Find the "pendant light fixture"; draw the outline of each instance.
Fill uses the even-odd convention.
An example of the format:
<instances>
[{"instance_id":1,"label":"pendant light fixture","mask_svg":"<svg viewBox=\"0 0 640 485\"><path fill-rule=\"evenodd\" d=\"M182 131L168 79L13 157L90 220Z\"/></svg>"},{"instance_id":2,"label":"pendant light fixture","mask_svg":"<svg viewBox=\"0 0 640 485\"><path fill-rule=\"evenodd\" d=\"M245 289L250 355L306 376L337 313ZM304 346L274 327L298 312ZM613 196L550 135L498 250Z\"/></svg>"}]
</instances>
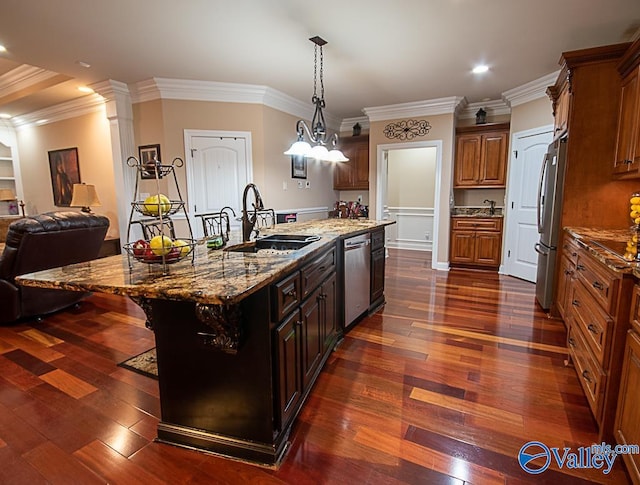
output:
<instances>
[{"instance_id":1,"label":"pendant light fixture","mask_svg":"<svg viewBox=\"0 0 640 485\"><path fill-rule=\"evenodd\" d=\"M342 162L349 161L340 150L336 148L338 141L337 132L328 137L323 110L325 106L323 76L323 46L328 42L318 36L308 39L314 43L314 87L312 103L316 106L310 128L303 119L296 122L297 141L283 154L295 156L303 156L325 161ZM320 91L319 96L317 91L318 77L318 50L320 55L320 69L319 73ZM305 132L311 144L304 139ZM327 145L331 146L331 150L327 149Z\"/></svg>"}]
</instances>

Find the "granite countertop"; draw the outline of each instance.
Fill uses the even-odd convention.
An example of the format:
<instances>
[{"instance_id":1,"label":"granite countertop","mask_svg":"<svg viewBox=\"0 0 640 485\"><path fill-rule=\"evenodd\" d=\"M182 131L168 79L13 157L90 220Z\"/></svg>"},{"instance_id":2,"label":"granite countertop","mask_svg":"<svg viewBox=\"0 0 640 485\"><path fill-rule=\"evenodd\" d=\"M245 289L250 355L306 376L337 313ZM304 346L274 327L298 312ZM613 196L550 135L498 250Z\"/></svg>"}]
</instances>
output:
<instances>
[{"instance_id":1,"label":"granite countertop","mask_svg":"<svg viewBox=\"0 0 640 485\"><path fill-rule=\"evenodd\" d=\"M614 271L627 274L633 274L640 279L640 261L629 261L624 259L623 254L619 254L598 244L598 241L609 241L619 243L623 249L629 239L631 239L632 235L629 229L604 229L580 227L565 227L564 229L576 240L580 247L586 250L598 260Z\"/></svg>"},{"instance_id":2,"label":"granite countertop","mask_svg":"<svg viewBox=\"0 0 640 485\"><path fill-rule=\"evenodd\" d=\"M489 218L503 218L503 209L499 207L495 207L495 214L490 214L489 208L461 207L454 207L451 211L451 217L466 217Z\"/></svg>"},{"instance_id":3,"label":"granite countertop","mask_svg":"<svg viewBox=\"0 0 640 485\"><path fill-rule=\"evenodd\" d=\"M162 264L146 264L124 254L19 276L16 280L21 285L35 287L99 292L130 296L222 304L234 304L263 287L279 279L316 255L339 238L370 231L375 228L395 223L390 221L334 219L312 221L277 225L270 228L261 229L260 236L275 234L290 234L321 235L320 239L299 250L274 254L269 252L247 253L207 249L203 239L199 241L194 250L194 258L188 257L181 261L167 265L168 274L163 275ZM242 243L241 234L232 232L228 246Z\"/></svg>"}]
</instances>

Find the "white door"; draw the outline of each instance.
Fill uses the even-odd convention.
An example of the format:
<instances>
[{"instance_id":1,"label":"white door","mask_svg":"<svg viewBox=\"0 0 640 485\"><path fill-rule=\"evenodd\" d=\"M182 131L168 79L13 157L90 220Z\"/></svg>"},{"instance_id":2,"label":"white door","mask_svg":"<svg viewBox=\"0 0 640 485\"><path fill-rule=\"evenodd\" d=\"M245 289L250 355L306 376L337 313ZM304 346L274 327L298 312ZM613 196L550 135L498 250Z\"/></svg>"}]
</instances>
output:
<instances>
[{"instance_id":1,"label":"white door","mask_svg":"<svg viewBox=\"0 0 640 485\"><path fill-rule=\"evenodd\" d=\"M185 130L185 145L189 162L187 166L189 213L195 238L204 236L200 217L193 217L198 214L217 212L226 206L232 207L239 219L241 215L242 196L245 185L251 181L251 165L250 156L251 150L250 133L204 132L193 130ZM238 223L232 216L232 225L238 227Z\"/></svg>"},{"instance_id":2,"label":"white door","mask_svg":"<svg viewBox=\"0 0 640 485\"><path fill-rule=\"evenodd\" d=\"M535 283L537 271L537 255L534 246L538 239L536 212L537 198L537 188L543 159L549 145L552 141L553 133L552 127L542 127L542 128L515 133L513 137L508 183L508 190L505 221L506 231L503 258L504 264L502 272Z\"/></svg>"}]
</instances>

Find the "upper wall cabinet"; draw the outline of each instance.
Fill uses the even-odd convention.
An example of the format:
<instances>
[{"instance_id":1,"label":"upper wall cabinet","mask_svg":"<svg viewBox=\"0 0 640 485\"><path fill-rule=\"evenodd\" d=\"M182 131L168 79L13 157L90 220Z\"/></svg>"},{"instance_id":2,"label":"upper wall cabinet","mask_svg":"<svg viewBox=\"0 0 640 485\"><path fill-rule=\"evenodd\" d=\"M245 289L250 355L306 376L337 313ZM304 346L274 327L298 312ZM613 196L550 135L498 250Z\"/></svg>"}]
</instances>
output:
<instances>
[{"instance_id":1,"label":"upper wall cabinet","mask_svg":"<svg viewBox=\"0 0 640 485\"><path fill-rule=\"evenodd\" d=\"M639 78L640 68L640 39L629 48L623 57L618 67L622 80L621 96L618 119L616 153L613 169L613 174L620 178L640 178L640 82Z\"/></svg>"},{"instance_id":2,"label":"upper wall cabinet","mask_svg":"<svg viewBox=\"0 0 640 485\"><path fill-rule=\"evenodd\" d=\"M345 156L350 160L347 162L339 162L335 164L334 173L334 190L369 190L369 135L356 136L340 138L340 147Z\"/></svg>"},{"instance_id":3,"label":"upper wall cabinet","mask_svg":"<svg viewBox=\"0 0 640 485\"><path fill-rule=\"evenodd\" d=\"M508 147L509 123L497 123L456 128L456 149L454 174L454 188L505 188Z\"/></svg>"},{"instance_id":4,"label":"upper wall cabinet","mask_svg":"<svg viewBox=\"0 0 640 485\"><path fill-rule=\"evenodd\" d=\"M571 102L571 88L568 69L564 68L561 72L557 80L555 85L551 86L547 89L547 93L552 102L554 121L554 137L560 136L567 131L568 126Z\"/></svg>"}]
</instances>

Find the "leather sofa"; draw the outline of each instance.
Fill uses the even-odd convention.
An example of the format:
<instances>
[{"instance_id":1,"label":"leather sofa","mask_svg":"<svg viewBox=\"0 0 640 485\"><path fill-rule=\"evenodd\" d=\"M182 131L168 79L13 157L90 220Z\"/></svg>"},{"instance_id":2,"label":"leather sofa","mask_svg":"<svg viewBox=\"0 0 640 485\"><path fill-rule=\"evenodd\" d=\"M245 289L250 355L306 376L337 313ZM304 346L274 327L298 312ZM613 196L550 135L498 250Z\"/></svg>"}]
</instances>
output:
<instances>
[{"instance_id":1,"label":"leather sofa","mask_svg":"<svg viewBox=\"0 0 640 485\"><path fill-rule=\"evenodd\" d=\"M15 284L15 277L22 274L96 259L98 255L109 226L109 221L106 217L90 213L62 211L45 213L26 217L12 223L8 229L5 248L0 258L0 323L7 323L30 317L38 317L74 305L89 294L84 292L23 287Z\"/></svg>"}]
</instances>

